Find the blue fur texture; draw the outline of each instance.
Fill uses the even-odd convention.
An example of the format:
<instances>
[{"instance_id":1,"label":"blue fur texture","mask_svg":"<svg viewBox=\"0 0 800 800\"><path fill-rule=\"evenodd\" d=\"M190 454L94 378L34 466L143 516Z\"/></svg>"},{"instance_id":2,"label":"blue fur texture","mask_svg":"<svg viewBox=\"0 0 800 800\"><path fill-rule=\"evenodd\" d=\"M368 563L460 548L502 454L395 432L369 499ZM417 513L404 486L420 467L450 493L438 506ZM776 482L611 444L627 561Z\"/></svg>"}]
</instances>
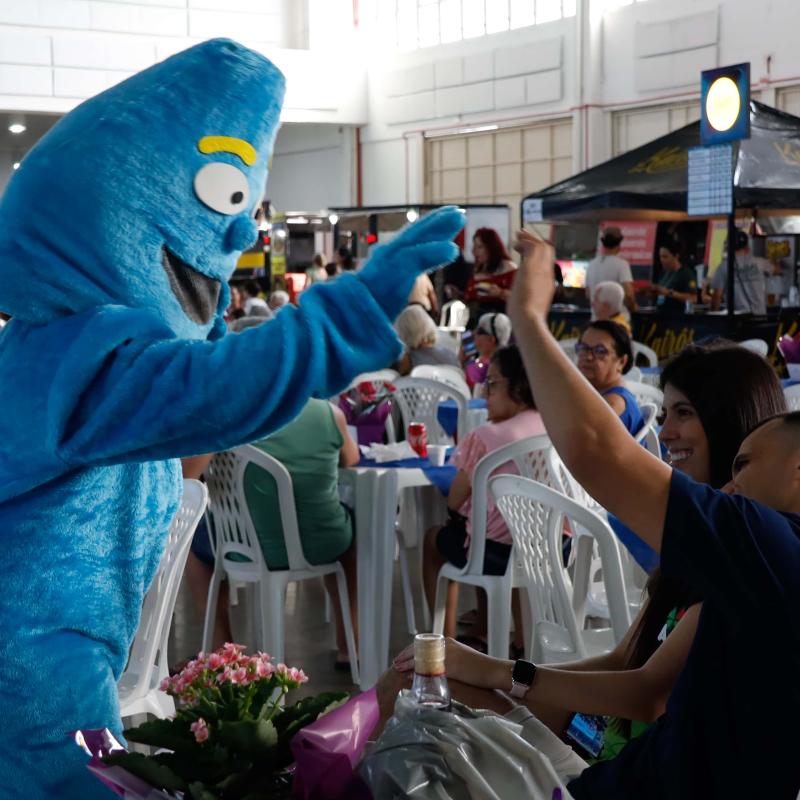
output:
<instances>
[{"instance_id":1,"label":"blue fur texture","mask_svg":"<svg viewBox=\"0 0 800 800\"><path fill-rule=\"evenodd\" d=\"M181 497L180 457L220 450L258 439L294 418L309 396L330 397L360 371L387 366L401 351L390 322L403 306L418 273L456 257L452 239L463 224L462 213L450 208L430 215L382 249L361 273L310 288L298 308L285 308L272 322L226 337L222 313L228 301L226 284L238 255L254 238L253 210L261 198L284 89L283 76L269 61L231 41L213 40L184 51L84 103L55 126L26 157L0 202L0 308L14 316L0 334L0 623L0 797L81 800L112 796L85 768L86 758L67 735L78 727L120 729L115 681L123 671L145 592L157 567L167 527ZM228 167L213 204L195 182L197 172L214 162ZM247 148L201 153L197 143L205 136L234 137L250 144L256 160L246 163ZM203 294L216 302L186 307Z\"/></svg>"}]
</instances>

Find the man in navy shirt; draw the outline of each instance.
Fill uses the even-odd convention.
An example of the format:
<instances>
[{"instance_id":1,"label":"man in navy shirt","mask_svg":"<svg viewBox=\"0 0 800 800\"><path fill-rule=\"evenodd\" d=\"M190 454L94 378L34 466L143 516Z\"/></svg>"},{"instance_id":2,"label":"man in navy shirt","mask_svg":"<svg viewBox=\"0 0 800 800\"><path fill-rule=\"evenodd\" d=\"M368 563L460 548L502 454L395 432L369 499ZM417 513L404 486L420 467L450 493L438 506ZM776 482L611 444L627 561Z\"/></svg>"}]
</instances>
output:
<instances>
[{"instance_id":1,"label":"man in navy shirt","mask_svg":"<svg viewBox=\"0 0 800 800\"><path fill-rule=\"evenodd\" d=\"M687 661L673 689L665 713L652 728L630 743L616 759L590 767L568 785L576 800L600 798L707 800L738 798L796 800L800 786L797 721L800 717L800 413L788 414L763 423L745 439L734 462L731 482L721 491L696 483L651 455L631 438L611 409L578 372L550 334L546 320L553 294L553 248L526 232L520 232L518 248L524 256L508 306L516 335L548 434L569 470L591 495L660 554L663 574L688 582L704 599L698 629ZM533 681L549 679L546 669L535 673Z\"/></svg>"}]
</instances>

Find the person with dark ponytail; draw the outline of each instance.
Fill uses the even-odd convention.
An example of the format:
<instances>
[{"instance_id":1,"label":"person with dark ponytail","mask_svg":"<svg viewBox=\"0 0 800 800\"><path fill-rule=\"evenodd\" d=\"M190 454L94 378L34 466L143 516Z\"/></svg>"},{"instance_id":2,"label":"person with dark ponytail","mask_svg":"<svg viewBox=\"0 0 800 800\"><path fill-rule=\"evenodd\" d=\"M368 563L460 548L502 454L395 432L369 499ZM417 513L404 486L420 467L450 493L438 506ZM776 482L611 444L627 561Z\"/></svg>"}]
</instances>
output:
<instances>
[{"instance_id":1,"label":"person with dark ponytail","mask_svg":"<svg viewBox=\"0 0 800 800\"><path fill-rule=\"evenodd\" d=\"M657 567L648 580L644 605L623 640L608 654L567 664L548 665L548 669L575 675L563 681L558 694L549 689L546 696L538 697L535 683L527 695L526 706L555 733L563 737L575 712L602 713L609 717L599 761L615 757L631 739L639 735L663 714L669 696L687 658L696 630L703 598L685 583L664 576ZM730 481L732 462L743 440L759 423L785 411L785 398L774 370L764 358L731 342L720 341L703 346L692 344L667 364L660 379L664 397L660 438L667 449L672 467L694 480L719 489ZM460 682L488 688L484 678L493 668L488 659L459 643L447 641L448 676ZM407 668L408 658L396 658L396 670Z\"/></svg>"}]
</instances>

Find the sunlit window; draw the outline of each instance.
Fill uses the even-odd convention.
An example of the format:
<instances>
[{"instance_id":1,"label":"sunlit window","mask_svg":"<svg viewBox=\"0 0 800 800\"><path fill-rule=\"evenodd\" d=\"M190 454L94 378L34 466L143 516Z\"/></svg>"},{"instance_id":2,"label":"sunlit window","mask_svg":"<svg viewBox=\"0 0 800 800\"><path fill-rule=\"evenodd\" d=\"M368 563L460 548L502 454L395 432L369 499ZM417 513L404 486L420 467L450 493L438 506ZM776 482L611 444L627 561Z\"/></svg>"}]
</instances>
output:
<instances>
[{"instance_id":1,"label":"sunlit window","mask_svg":"<svg viewBox=\"0 0 800 800\"><path fill-rule=\"evenodd\" d=\"M435 46L440 44L475 38L575 16L577 0L372 0L372 20L381 42L405 50ZM596 2L635 2L638 0L596 0Z\"/></svg>"}]
</instances>

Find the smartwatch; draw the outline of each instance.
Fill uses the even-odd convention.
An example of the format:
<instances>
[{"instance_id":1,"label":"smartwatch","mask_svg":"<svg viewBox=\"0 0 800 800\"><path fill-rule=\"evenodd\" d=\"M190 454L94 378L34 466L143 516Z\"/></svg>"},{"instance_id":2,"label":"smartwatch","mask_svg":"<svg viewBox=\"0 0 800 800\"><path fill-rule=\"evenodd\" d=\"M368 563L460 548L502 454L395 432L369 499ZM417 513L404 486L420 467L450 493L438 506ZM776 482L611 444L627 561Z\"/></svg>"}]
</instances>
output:
<instances>
[{"instance_id":1,"label":"smartwatch","mask_svg":"<svg viewBox=\"0 0 800 800\"><path fill-rule=\"evenodd\" d=\"M537 669L536 665L531 662L520 659L515 662L512 673L512 684L510 694L516 698L523 698L531 688Z\"/></svg>"}]
</instances>

